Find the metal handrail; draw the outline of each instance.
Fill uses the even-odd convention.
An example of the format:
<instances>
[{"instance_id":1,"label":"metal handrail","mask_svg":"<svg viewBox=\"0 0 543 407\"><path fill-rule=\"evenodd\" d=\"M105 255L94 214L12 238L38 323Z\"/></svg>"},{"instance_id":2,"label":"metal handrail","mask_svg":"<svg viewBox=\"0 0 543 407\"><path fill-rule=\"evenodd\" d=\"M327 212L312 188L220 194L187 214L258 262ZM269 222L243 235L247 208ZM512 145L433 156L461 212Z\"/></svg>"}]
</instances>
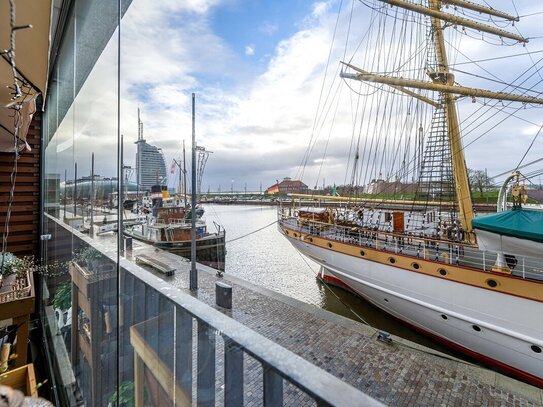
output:
<instances>
[{"instance_id":1,"label":"metal handrail","mask_svg":"<svg viewBox=\"0 0 543 407\"><path fill-rule=\"evenodd\" d=\"M125 259L121 259L121 266L140 280L160 293L167 293L166 297L188 313L200 323L206 324L215 329L217 333L228 341L232 341L245 353L251 356L283 379L295 385L322 405L341 406L382 406L383 404L364 393L332 375L242 324L230 318L188 294L173 287L168 283L143 269L135 268L134 264ZM282 392L276 396L282 398Z\"/></svg>"},{"instance_id":2,"label":"metal handrail","mask_svg":"<svg viewBox=\"0 0 543 407\"><path fill-rule=\"evenodd\" d=\"M316 401L318 406L383 406L382 403L242 324L173 286L166 281L125 258L118 256L115 248L103 246L91 238L70 227L52 216L45 214L47 218L68 231L82 243L93 247L102 253L104 260L115 264L119 258L118 269L118 282L129 277L142 283L145 290L138 299L136 292L121 292L121 297L126 297L136 305L140 298L158 298L157 304L172 303L180 316L177 334L185 338L181 342L173 340L172 346L181 346L183 355L192 361L193 341L197 341L197 354L207 355L215 352L215 336L223 337L225 344L225 363L231 363L232 369L224 369L224 384L225 388L224 405L243 405L238 401L243 399L243 384L246 376L243 367L243 354L248 355L258 361L264 369L262 381L264 405L283 405L283 381L291 383ZM192 395L192 383L196 382L198 405L215 406L215 363L208 363L204 369L196 369L196 377L189 361L186 372L177 371L171 383L175 386L178 379L188 395ZM138 315L144 319L166 315L157 310L156 316L147 306L144 315ZM193 336L192 325L192 317L198 322L197 334ZM127 289L136 285L127 284ZM183 323L185 316L190 320Z\"/></svg>"}]
</instances>

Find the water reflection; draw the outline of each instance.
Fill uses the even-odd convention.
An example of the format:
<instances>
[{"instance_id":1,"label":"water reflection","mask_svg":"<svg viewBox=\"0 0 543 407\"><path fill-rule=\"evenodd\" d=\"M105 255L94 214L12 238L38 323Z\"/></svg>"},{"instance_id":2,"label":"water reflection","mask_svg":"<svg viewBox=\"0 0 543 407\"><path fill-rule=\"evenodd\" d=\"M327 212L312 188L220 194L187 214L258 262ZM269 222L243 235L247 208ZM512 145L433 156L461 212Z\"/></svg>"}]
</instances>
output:
<instances>
[{"instance_id":1,"label":"water reflection","mask_svg":"<svg viewBox=\"0 0 543 407\"><path fill-rule=\"evenodd\" d=\"M314 305L359 322L365 321L369 325L431 348L458 357L462 356L409 328L363 299L339 288L324 284L317 278L319 267L316 263L300 255L279 232L275 224L255 233L254 231L273 222L276 218L276 208L268 206L205 205L206 217L210 224L212 220L226 227L227 238L226 273L239 277L255 284L307 303Z\"/></svg>"}]
</instances>

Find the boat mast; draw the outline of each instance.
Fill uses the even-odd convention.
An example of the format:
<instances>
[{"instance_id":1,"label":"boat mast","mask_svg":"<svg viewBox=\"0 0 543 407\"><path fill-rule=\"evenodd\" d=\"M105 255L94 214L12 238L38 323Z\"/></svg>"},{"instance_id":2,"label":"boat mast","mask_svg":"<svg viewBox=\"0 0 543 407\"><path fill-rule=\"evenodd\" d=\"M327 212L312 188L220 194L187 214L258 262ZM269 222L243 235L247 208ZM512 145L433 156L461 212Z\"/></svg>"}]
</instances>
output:
<instances>
[{"instance_id":1,"label":"boat mast","mask_svg":"<svg viewBox=\"0 0 543 407\"><path fill-rule=\"evenodd\" d=\"M183 173L184 181L183 179L184 192L184 196L185 208L187 208L187 180L186 173L187 175L186 164L185 144L185 140L183 140Z\"/></svg>"},{"instance_id":2,"label":"boat mast","mask_svg":"<svg viewBox=\"0 0 543 407\"><path fill-rule=\"evenodd\" d=\"M458 203L460 220L462 229L468 233L467 240L472 241L476 240L472 234L472 227L473 211L472 200L462 143L456 105L456 96L451 93L441 93L443 99L448 131L452 165ZM431 21L436 51L437 65L437 72L430 74L433 82L444 83L450 86L454 86L454 75L449 70L444 38L442 21L436 17L431 17ZM441 0L429 0L430 9L439 12L441 7Z\"/></svg>"},{"instance_id":3,"label":"boat mast","mask_svg":"<svg viewBox=\"0 0 543 407\"><path fill-rule=\"evenodd\" d=\"M445 110L456 192L458 200L459 214L462 228L466 233L466 239L472 242L475 240L472 231L473 210L467 172L462 144L456 104L458 96L478 97L526 103L543 104L543 98L465 87L455 84L454 76L449 70L443 31L447 26L459 26L471 28L504 38L512 39L521 43L529 42L526 38L514 33L441 11L443 3L472 10L512 21L518 21L518 17L512 16L488 7L462 0L428 0L428 7L403 0L378 0L384 3L425 15L430 17L434 38L437 61L437 71L428 71L431 81L427 81L382 75L371 73L350 64L344 64L357 73L351 73L341 72L340 77L356 80L386 84L395 89L436 107L435 102L407 88L436 91L441 94Z\"/></svg>"},{"instance_id":4,"label":"boat mast","mask_svg":"<svg viewBox=\"0 0 543 407\"><path fill-rule=\"evenodd\" d=\"M94 151L91 156L91 183L90 204L91 208L90 219L90 226L89 233L90 237L94 237L94 197L95 193L94 188L94 166L95 162L94 157Z\"/></svg>"},{"instance_id":5,"label":"boat mast","mask_svg":"<svg viewBox=\"0 0 543 407\"><path fill-rule=\"evenodd\" d=\"M196 290L198 287L198 277L196 265L196 213L195 209L196 205L196 149L195 126L195 93L192 93L192 148L191 183L191 266L189 278L189 286L190 290Z\"/></svg>"}]
</instances>

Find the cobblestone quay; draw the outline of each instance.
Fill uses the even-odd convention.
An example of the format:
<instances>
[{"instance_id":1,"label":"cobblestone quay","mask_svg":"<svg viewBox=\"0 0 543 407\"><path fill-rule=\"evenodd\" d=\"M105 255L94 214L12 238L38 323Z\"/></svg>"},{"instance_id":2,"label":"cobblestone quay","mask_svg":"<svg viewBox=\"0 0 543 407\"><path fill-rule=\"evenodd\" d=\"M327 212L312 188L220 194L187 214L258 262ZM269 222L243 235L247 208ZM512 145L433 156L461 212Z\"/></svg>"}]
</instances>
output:
<instances>
[{"instance_id":1,"label":"cobblestone quay","mask_svg":"<svg viewBox=\"0 0 543 407\"><path fill-rule=\"evenodd\" d=\"M543 390L539 389L494 372L456 359L394 336L391 345L377 340L377 333L370 327L296 300L228 275L218 279L213 269L198 264L198 290L193 295L205 303L215 308L382 402L392 406L543 406ZM190 264L187 260L167 252L158 252L153 248L135 241L132 255L149 254L178 270L173 277L165 277L157 272L163 279L178 288L188 292ZM252 406L261 405L261 371L254 361L246 363L245 405ZM215 281L223 281L233 287L232 310L226 310L215 305ZM285 386L285 404L294 406L314 404L290 386ZM222 369L221 356L222 350L218 349L218 370ZM222 390L219 382L217 388L219 398Z\"/></svg>"}]
</instances>

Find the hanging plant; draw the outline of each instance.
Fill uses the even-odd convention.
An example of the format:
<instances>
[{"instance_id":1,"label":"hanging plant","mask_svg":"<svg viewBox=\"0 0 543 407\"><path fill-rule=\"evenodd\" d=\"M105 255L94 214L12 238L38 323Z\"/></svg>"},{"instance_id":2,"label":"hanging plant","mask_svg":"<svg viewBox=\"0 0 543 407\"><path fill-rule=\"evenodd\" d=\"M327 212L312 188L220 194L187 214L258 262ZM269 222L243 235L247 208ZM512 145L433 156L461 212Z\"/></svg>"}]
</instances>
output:
<instances>
[{"instance_id":1,"label":"hanging plant","mask_svg":"<svg viewBox=\"0 0 543 407\"><path fill-rule=\"evenodd\" d=\"M65 311L69 309L71 305L71 296L72 284L69 282L59 285L56 291L53 303L55 308L62 310L60 311Z\"/></svg>"},{"instance_id":2,"label":"hanging plant","mask_svg":"<svg viewBox=\"0 0 543 407\"><path fill-rule=\"evenodd\" d=\"M7 252L2 252L0 255L0 275L4 277L8 276L17 272L22 266L22 260L11 253Z\"/></svg>"},{"instance_id":3,"label":"hanging plant","mask_svg":"<svg viewBox=\"0 0 543 407\"><path fill-rule=\"evenodd\" d=\"M100 251L91 246L88 246L79 253L76 258L76 261L82 265L86 266L90 271L96 272L103 261L104 257Z\"/></svg>"},{"instance_id":4,"label":"hanging plant","mask_svg":"<svg viewBox=\"0 0 543 407\"><path fill-rule=\"evenodd\" d=\"M134 382L124 382L119 386L118 390L112 395L109 402L113 405L127 407L135 407L135 398L134 394L135 390Z\"/></svg>"}]
</instances>

